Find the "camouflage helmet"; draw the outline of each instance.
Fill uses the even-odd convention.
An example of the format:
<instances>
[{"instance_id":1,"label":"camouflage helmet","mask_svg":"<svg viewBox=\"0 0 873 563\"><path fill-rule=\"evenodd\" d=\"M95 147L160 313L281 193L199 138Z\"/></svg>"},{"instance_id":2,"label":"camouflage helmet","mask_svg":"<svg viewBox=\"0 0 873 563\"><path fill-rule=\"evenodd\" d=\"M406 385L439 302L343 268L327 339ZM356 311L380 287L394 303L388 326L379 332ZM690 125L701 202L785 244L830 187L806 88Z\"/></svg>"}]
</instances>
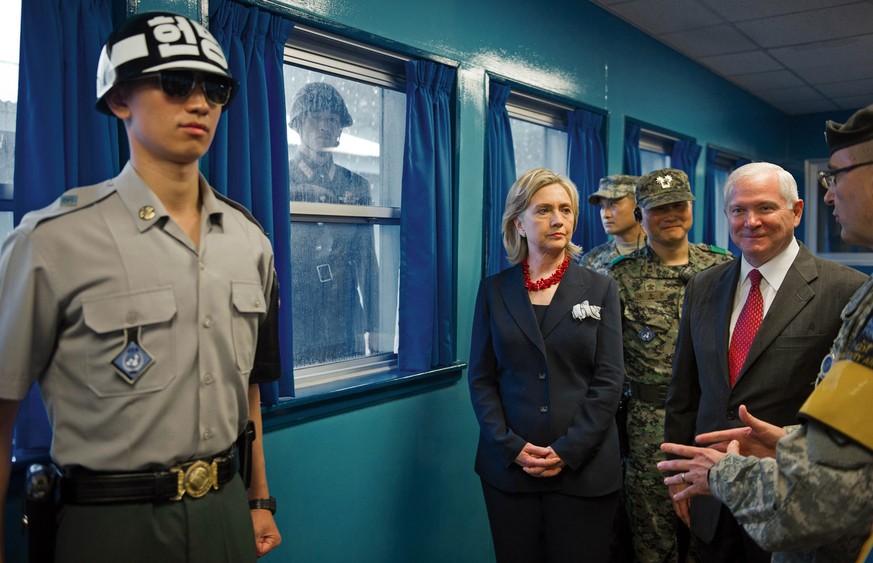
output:
<instances>
[{"instance_id":1,"label":"camouflage helmet","mask_svg":"<svg viewBox=\"0 0 873 563\"><path fill-rule=\"evenodd\" d=\"M311 82L300 88L295 94L292 102L290 127L299 133L302 125L302 120L307 112L327 111L339 116L341 127L345 128L353 124L353 120L340 93L332 85L322 82Z\"/></svg>"}]
</instances>

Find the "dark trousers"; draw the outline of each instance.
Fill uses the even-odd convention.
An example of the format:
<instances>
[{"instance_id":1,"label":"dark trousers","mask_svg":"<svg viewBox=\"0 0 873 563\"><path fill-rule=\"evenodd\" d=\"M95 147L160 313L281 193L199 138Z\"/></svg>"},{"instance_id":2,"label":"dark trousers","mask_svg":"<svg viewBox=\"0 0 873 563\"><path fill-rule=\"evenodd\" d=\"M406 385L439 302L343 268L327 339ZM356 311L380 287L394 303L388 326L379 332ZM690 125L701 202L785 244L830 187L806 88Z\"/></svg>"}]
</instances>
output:
<instances>
[{"instance_id":1,"label":"dark trousers","mask_svg":"<svg viewBox=\"0 0 873 563\"><path fill-rule=\"evenodd\" d=\"M218 491L212 491L197 500L185 496L182 501L156 504L142 503L97 506L67 505L61 508L56 547L56 563L253 563L257 560L252 522L242 481L238 475Z\"/></svg>"},{"instance_id":2,"label":"dark trousers","mask_svg":"<svg viewBox=\"0 0 873 563\"><path fill-rule=\"evenodd\" d=\"M618 501L618 493L597 497L578 497L555 492L514 493L500 490L482 481L483 492L491 530L497 563L556 563L603 562L608 561L610 534Z\"/></svg>"},{"instance_id":3,"label":"dark trousers","mask_svg":"<svg viewBox=\"0 0 873 563\"><path fill-rule=\"evenodd\" d=\"M732 563L736 562L757 563L770 563L772 554L763 550L744 530L726 507L722 505L718 523L713 540L707 544L698 539L697 546L702 562L711 563Z\"/></svg>"}]
</instances>

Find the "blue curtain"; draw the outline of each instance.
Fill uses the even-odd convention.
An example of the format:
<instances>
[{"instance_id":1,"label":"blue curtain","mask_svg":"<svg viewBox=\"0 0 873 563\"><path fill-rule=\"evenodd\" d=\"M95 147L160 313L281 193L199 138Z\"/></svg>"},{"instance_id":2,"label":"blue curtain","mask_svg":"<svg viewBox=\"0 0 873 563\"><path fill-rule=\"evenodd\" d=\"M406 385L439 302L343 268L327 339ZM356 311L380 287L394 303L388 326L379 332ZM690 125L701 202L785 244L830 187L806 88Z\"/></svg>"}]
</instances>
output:
<instances>
[{"instance_id":1,"label":"blue curtain","mask_svg":"<svg viewBox=\"0 0 873 563\"><path fill-rule=\"evenodd\" d=\"M673 149L671 155L671 167L684 171L688 176L692 193L694 193L694 189L697 163L702 150L701 146L696 144L693 140L681 139L674 143Z\"/></svg>"},{"instance_id":2,"label":"blue curtain","mask_svg":"<svg viewBox=\"0 0 873 563\"><path fill-rule=\"evenodd\" d=\"M486 275L491 275L501 271L509 266L503 245L501 224L507 194L516 177L514 149L509 115L506 109L506 102L511 91L509 86L492 82L489 89L489 97L487 115L486 168L484 214L484 232L485 266Z\"/></svg>"},{"instance_id":3,"label":"blue curtain","mask_svg":"<svg viewBox=\"0 0 873 563\"><path fill-rule=\"evenodd\" d=\"M94 109L96 72L100 49L112 29L111 0L23 0L21 18L18 106L17 110L13 209L16 224L29 211L46 206L69 188L95 183L116 175L120 169L119 141L116 120ZM13 456L19 461L47 455L51 440L51 428L38 390L35 385L21 404L14 434Z\"/></svg>"},{"instance_id":4,"label":"blue curtain","mask_svg":"<svg viewBox=\"0 0 873 563\"><path fill-rule=\"evenodd\" d=\"M102 45L112 29L111 0L23 0L22 4L18 102L16 130L14 185L19 188L15 190L13 207L16 224L28 211L46 206L67 189L98 182L115 175L120 170L118 148L118 126L115 118L104 115L95 109L97 63Z\"/></svg>"},{"instance_id":5,"label":"blue curtain","mask_svg":"<svg viewBox=\"0 0 873 563\"><path fill-rule=\"evenodd\" d=\"M687 175L692 193L696 193L695 186L696 167L702 148L702 147L691 140L685 139L680 139L674 143L671 155L671 167L677 169L684 171ZM701 242L700 235L702 228L706 228L706 220L703 225L695 224L688 236L692 242ZM702 241L711 244L715 242L711 239L705 239Z\"/></svg>"},{"instance_id":6,"label":"blue curtain","mask_svg":"<svg viewBox=\"0 0 873 563\"><path fill-rule=\"evenodd\" d=\"M259 9L224 0L210 3L210 29L227 55L231 73L239 82L240 89L221 121L208 156L208 175L211 184L219 191L248 208L268 233L274 248L280 300L283 304L291 304L290 227L290 203L287 134L285 120L279 116L286 116L283 67L284 45L293 27L289 21ZM282 355L282 376L279 383L261 384L261 402L270 405L277 405L279 396L293 396L292 354L287 350ZM291 312L287 305L280 309L280 343L291 342Z\"/></svg>"},{"instance_id":7,"label":"blue curtain","mask_svg":"<svg viewBox=\"0 0 873 563\"><path fill-rule=\"evenodd\" d=\"M706 159L705 182L703 198L704 203L703 218L703 241L714 245L716 241L716 214L722 211L716 207L716 161L719 154L719 150L708 147L706 151Z\"/></svg>"},{"instance_id":8,"label":"blue curtain","mask_svg":"<svg viewBox=\"0 0 873 563\"><path fill-rule=\"evenodd\" d=\"M452 295L453 263L452 238L452 135L450 109L450 98L456 71L443 65L424 61L410 61L406 63L407 97L406 129L402 181L403 210L400 229L401 258L399 298L399 330L400 334L398 360L400 371L409 373L426 371L436 366L453 363L452 321L453 301Z\"/></svg>"},{"instance_id":9,"label":"blue curtain","mask_svg":"<svg viewBox=\"0 0 873 563\"><path fill-rule=\"evenodd\" d=\"M624 174L640 176L641 172L641 165L639 144L640 142L641 126L635 122L625 121L624 152Z\"/></svg>"},{"instance_id":10,"label":"blue curtain","mask_svg":"<svg viewBox=\"0 0 873 563\"><path fill-rule=\"evenodd\" d=\"M588 204L588 196L596 191L605 168L604 149L601 133L604 119L602 115L582 109L568 111L568 161L569 177L576 185L579 191L580 204L579 223L573 237L573 242L588 250L606 241L606 235L601 226L599 208Z\"/></svg>"}]
</instances>

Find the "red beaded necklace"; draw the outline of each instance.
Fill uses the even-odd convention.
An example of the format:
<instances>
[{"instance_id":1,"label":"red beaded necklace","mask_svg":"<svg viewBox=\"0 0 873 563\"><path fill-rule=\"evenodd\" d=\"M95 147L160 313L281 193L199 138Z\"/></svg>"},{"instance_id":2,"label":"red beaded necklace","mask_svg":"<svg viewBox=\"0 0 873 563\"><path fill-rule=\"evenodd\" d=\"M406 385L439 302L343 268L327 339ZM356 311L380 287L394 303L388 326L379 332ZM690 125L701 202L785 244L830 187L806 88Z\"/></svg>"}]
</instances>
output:
<instances>
[{"instance_id":1,"label":"red beaded necklace","mask_svg":"<svg viewBox=\"0 0 873 563\"><path fill-rule=\"evenodd\" d=\"M558 283L562 278L568 267L570 258L568 254L556 271L550 276L546 278L542 278L536 281L532 281L530 277L529 266L526 258L522 263L522 270L525 286L529 292L544 290Z\"/></svg>"}]
</instances>

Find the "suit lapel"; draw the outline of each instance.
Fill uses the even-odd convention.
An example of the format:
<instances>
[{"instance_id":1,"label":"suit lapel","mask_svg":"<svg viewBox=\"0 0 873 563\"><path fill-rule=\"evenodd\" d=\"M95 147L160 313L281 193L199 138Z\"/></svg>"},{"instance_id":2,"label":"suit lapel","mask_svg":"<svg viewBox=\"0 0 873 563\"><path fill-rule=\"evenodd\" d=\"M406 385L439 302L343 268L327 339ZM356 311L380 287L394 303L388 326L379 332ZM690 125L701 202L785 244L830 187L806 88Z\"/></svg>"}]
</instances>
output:
<instances>
[{"instance_id":1,"label":"suit lapel","mask_svg":"<svg viewBox=\"0 0 873 563\"><path fill-rule=\"evenodd\" d=\"M499 287L505 306L521 331L541 352L545 356L545 347L534 312L525 288L520 266L515 266L504 275Z\"/></svg>"},{"instance_id":2,"label":"suit lapel","mask_svg":"<svg viewBox=\"0 0 873 563\"><path fill-rule=\"evenodd\" d=\"M812 256L805 247L801 246L800 251L788 271L752 343L739 377L740 378L756 360L784 330L789 324L812 299L816 293L809 284L819 276Z\"/></svg>"},{"instance_id":3,"label":"suit lapel","mask_svg":"<svg viewBox=\"0 0 873 563\"><path fill-rule=\"evenodd\" d=\"M712 297L714 326L718 354L717 361L718 369L725 384L729 385L730 378L729 373L728 353L730 340L730 322L734 299L741 268L741 259L734 259L729 267L725 269L721 276L713 285L710 291Z\"/></svg>"},{"instance_id":4,"label":"suit lapel","mask_svg":"<svg viewBox=\"0 0 873 563\"><path fill-rule=\"evenodd\" d=\"M542 335L543 339L547 338L564 318L571 318L572 307L583 300L589 289L583 282L581 278L582 268L572 263L564 276L548 308L542 327ZM590 305L600 305L598 302Z\"/></svg>"}]
</instances>

